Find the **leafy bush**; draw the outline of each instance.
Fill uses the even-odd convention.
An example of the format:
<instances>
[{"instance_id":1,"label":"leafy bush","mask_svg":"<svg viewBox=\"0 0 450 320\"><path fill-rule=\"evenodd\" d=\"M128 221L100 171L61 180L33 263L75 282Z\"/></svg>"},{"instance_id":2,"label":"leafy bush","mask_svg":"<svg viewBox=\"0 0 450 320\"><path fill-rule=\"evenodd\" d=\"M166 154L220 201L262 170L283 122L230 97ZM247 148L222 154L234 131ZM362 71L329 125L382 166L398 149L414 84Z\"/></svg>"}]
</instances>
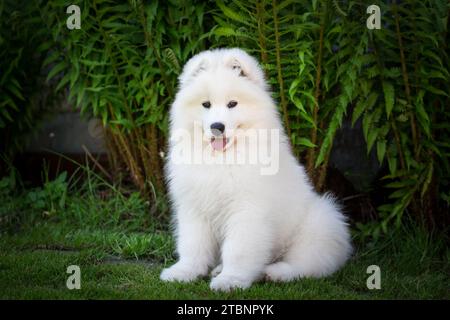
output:
<instances>
[{"instance_id":1,"label":"leafy bush","mask_svg":"<svg viewBox=\"0 0 450 320\"><path fill-rule=\"evenodd\" d=\"M167 221L167 199L158 197L157 201L151 202L142 197L139 192L120 189L110 184L94 172L87 166L80 166L80 170L68 177L66 172L62 172L54 179L49 179L47 171L43 171L43 185L36 187L24 186L18 173L14 170L0 180L0 232L10 232L22 227L32 226L46 222L59 222L67 225L71 228L98 229L106 228L123 232L132 232L139 233L148 232L157 233ZM145 245L139 242L143 239L138 239L136 243L129 242L133 248ZM121 246L128 241L135 241L127 238L128 240L120 241Z\"/></svg>"},{"instance_id":2,"label":"leafy bush","mask_svg":"<svg viewBox=\"0 0 450 320\"><path fill-rule=\"evenodd\" d=\"M68 186L67 177L67 172L63 172L55 179L50 181L47 179L44 184L42 188L36 188L29 191L26 195L26 203L33 209L39 211L48 216L56 215L57 213L61 214L62 210L65 210L65 206L67 195Z\"/></svg>"},{"instance_id":3,"label":"leafy bush","mask_svg":"<svg viewBox=\"0 0 450 320\"><path fill-rule=\"evenodd\" d=\"M22 151L30 134L36 130L38 124L53 110L54 102L57 97L51 90L51 85L45 83L44 71L42 65L47 49L42 44L47 37L41 25L41 20L35 3L11 0L0 1L0 135L1 139L0 148L0 153L2 160L11 160L18 151Z\"/></svg>"},{"instance_id":4,"label":"leafy bush","mask_svg":"<svg viewBox=\"0 0 450 320\"><path fill-rule=\"evenodd\" d=\"M29 222L38 221L43 217L49 218L57 215L61 216L66 208L66 203L68 187L67 174L66 172L61 173L55 180L45 180L43 187L24 189L20 178L15 170L11 170L8 176L3 177L0 181L0 201L2 204L0 207L0 231L5 230L9 230L20 225L26 220Z\"/></svg>"},{"instance_id":5,"label":"leafy bush","mask_svg":"<svg viewBox=\"0 0 450 320\"><path fill-rule=\"evenodd\" d=\"M244 1L238 0L209 2L193 1L153 1L149 3L137 0L121 1L102 0L81 2L81 30L68 30L60 14L68 4L62 0L34 2L33 9L38 11L35 35L51 35L41 39L40 50L46 53L44 64L50 69L46 77L58 82L57 90L70 88L69 98L82 112L102 119L106 130L113 163L124 164L140 192L157 199L163 192L161 153L165 147L168 109L176 90L176 78L187 58L208 47L239 46L259 57L280 107L280 111L296 155L303 161L318 191L324 190L330 154L335 137L345 118L351 119L352 123L361 122L368 152L374 149L386 173L382 180L389 196L378 209L379 219L368 225L359 225L363 235L377 235L401 223L406 212L419 221L426 221L432 226L439 212L449 212L449 192L449 96L448 21L449 3L444 0L409 1L381 3L382 27L379 31L366 28L367 5L357 1ZM20 82L10 73L4 77L1 95L6 97L3 104L12 110L15 106L10 101L21 100ZM20 48L9 41L10 50L2 50L7 65L20 55Z\"/></svg>"},{"instance_id":6,"label":"leafy bush","mask_svg":"<svg viewBox=\"0 0 450 320\"><path fill-rule=\"evenodd\" d=\"M82 30L69 30L60 16L60 9L66 5L66 1L49 1L41 4L42 16L46 16L47 29L52 30L53 38L48 40L54 49L45 62L54 66L48 75L49 79L62 73L58 88L70 87L69 99L83 112L101 118L108 134L109 149L112 153L114 162L123 162L130 171L132 179L143 193L152 194L154 184L158 192L163 190L161 154L165 150L168 109L175 92L176 78L180 70L180 65L195 53L205 48L205 43L202 39L204 31L205 4L199 1L187 2L183 5L178 1L154 1L148 5L140 1L118 2L106 1L86 1L81 5L82 19Z\"/></svg>"},{"instance_id":7,"label":"leafy bush","mask_svg":"<svg viewBox=\"0 0 450 320\"><path fill-rule=\"evenodd\" d=\"M389 197L378 209L380 219L369 226L361 226L363 233L373 235L386 231L393 221L398 228L405 212L410 211L416 219L433 225L439 206L448 211L449 151L449 98L448 19L449 5L447 1L411 1L385 4L379 3L382 14L382 29L370 31L366 26L366 4L354 1L343 4L339 1L283 2L247 1L232 0L225 4L218 0L219 11L215 16L218 26L214 31L216 38L223 43L230 41L235 45L247 47L260 56L273 86L292 143L300 156L304 158L308 170L318 190L323 190L333 140L345 117L351 115L352 122L361 121L368 152L375 147L380 165L387 163L389 173L382 178L386 188L390 188Z\"/></svg>"}]
</instances>

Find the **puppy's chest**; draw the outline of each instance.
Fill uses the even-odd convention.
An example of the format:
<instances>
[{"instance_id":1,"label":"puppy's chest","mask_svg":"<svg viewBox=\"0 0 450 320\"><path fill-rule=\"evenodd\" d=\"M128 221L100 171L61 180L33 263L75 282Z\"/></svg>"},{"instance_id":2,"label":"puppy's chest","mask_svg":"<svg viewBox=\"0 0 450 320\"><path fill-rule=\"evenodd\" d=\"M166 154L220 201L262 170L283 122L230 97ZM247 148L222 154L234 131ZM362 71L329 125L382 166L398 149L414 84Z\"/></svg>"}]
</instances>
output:
<instances>
[{"instance_id":1,"label":"puppy's chest","mask_svg":"<svg viewBox=\"0 0 450 320\"><path fill-rule=\"evenodd\" d=\"M240 178L232 168L225 166L197 166L187 166L183 168L178 168L176 179L176 184L183 190L184 196L188 196L195 205L205 214L213 214L219 211L226 210L233 200L241 182Z\"/></svg>"},{"instance_id":2,"label":"puppy's chest","mask_svg":"<svg viewBox=\"0 0 450 320\"><path fill-rule=\"evenodd\" d=\"M180 175L180 179L184 180L186 187L192 188L196 191L202 191L202 193L226 194L228 192L239 182L233 169L224 165L212 165L198 166L192 165L194 166L188 166L179 171Z\"/></svg>"}]
</instances>

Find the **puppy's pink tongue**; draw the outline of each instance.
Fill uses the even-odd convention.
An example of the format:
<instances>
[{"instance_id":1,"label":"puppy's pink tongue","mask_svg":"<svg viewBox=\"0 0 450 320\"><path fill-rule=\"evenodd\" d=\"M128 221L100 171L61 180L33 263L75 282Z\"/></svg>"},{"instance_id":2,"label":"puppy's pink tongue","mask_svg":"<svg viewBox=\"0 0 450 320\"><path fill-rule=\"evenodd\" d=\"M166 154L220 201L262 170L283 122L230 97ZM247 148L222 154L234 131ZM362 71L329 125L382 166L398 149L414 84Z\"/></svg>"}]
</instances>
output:
<instances>
[{"instance_id":1,"label":"puppy's pink tongue","mask_svg":"<svg viewBox=\"0 0 450 320\"><path fill-rule=\"evenodd\" d=\"M220 151L224 149L226 145L226 138L224 137L214 137L216 138L212 138L211 143L213 149L216 150Z\"/></svg>"}]
</instances>

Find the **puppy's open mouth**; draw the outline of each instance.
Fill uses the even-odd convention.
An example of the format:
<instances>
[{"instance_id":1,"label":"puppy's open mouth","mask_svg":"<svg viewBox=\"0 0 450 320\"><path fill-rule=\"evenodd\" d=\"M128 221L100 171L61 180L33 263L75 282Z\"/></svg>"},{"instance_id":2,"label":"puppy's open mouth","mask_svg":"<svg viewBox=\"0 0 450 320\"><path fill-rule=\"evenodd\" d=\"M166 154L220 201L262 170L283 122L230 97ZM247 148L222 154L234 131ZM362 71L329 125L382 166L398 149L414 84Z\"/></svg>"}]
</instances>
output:
<instances>
[{"instance_id":1,"label":"puppy's open mouth","mask_svg":"<svg viewBox=\"0 0 450 320\"><path fill-rule=\"evenodd\" d=\"M225 137L227 136L221 135L223 136L219 136L211 137L211 145L214 150L219 151L224 151L228 146L230 142L230 138Z\"/></svg>"}]
</instances>

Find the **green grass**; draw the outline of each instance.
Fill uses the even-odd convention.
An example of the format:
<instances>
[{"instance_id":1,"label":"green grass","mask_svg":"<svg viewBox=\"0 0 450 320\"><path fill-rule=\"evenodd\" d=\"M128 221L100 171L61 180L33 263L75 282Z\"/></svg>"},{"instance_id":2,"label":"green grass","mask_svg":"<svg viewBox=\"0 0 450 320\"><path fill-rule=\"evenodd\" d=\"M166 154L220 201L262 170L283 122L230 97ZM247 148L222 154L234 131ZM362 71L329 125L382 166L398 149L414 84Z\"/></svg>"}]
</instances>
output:
<instances>
[{"instance_id":1,"label":"green grass","mask_svg":"<svg viewBox=\"0 0 450 320\"><path fill-rule=\"evenodd\" d=\"M168 212L163 200L156 208L151 206L134 193L124 195L109 188L107 196L101 185L94 185L71 188L61 179L58 186L28 190L13 192L0 183L0 299L232 299L450 299L450 252L442 236L430 236L418 227L408 226L375 241L356 241L357 248L354 256L339 272L325 279L304 279L289 283L257 283L247 290L239 290L229 293L212 292L209 288L209 279L204 279L190 284L166 283L159 280L159 274L163 267L174 262L173 250L174 244L167 227L167 219L156 219L149 213ZM69 265L79 265L81 270L81 290L67 290L66 285L67 275L66 270ZM374 264L381 268L381 290L368 290L366 284L368 266Z\"/></svg>"}]
</instances>

